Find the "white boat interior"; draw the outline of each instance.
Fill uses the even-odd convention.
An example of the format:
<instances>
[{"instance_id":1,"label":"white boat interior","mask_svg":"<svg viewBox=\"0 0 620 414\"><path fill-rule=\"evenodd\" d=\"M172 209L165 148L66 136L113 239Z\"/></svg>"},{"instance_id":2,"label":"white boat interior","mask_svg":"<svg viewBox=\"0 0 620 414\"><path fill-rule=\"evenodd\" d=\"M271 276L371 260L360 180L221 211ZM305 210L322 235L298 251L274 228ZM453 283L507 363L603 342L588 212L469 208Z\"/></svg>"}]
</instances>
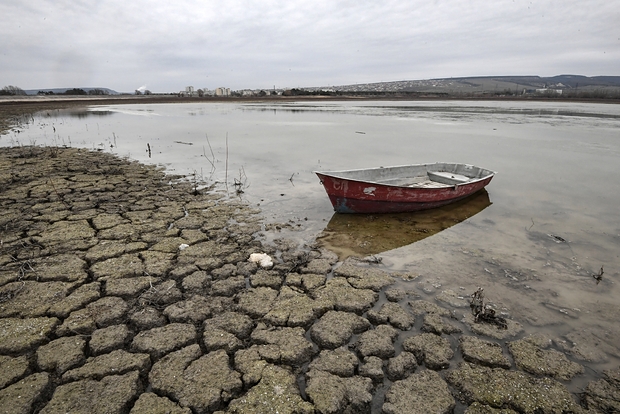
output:
<instances>
[{"instance_id":1,"label":"white boat interior","mask_svg":"<svg viewBox=\"0 0 620 414\"><path fill-rule=\"evenodd\" d=\"M480 180L494 175L495 172L468 164L450 163L435 163L431 164L420 164L412 165L353 170L326 172L324 174L340 178L392 186L420 188L437 188L450 187Z\"/></svg>"}]
</instances>

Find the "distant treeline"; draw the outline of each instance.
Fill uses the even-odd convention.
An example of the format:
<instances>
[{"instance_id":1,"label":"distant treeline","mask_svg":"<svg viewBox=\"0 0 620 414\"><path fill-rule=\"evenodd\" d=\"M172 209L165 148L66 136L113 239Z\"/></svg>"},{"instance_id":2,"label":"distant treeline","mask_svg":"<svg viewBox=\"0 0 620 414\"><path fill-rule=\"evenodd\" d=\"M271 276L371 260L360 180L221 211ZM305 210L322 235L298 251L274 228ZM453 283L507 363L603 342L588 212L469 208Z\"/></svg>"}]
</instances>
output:
<instances>
[{"instance_id":1,"label":"distant treeline","mask_svg":"<svg viewBox=\"0 0 620 414\"><path fill-rule=\"evenodd\" d=\"M109 95L109 92L107 90L99 89L92 89L87 92L83 89L77 88L72 88L74 89L69 89L64 92L60 93L55 93L50 90L46 91L42 90L37 93L39 95Z\"/></svg>"},{"instance_id":2,"label":"distant treeline","mask_svg":"<svg viewBox=\"0 0 620 414\"><path fill-rule=\"evenodd\" d=\"M55 92L51 90L42 90L38 91L37 95L109 95L109 91L102 89L94 88L96 89L90 89L88 92L83 89L79 88L72 88L74 89L69 89L63 92ZM20 88L15 86L10 85L3 87L0 91L0 95L5 96L24 96L28 94L24 90Z\"/></svg>"},{"instance_id":3,"label":"distant treeline","mask_svg":"<svg viewBox=\"0 0 620 414\"><path fill-rule=\"evenodd\" d=\"M0 95L6 96L13 95L11 96L20 95L26 95L26 92L22 89L18 87L10 85L3 87L0 91Z\"/></svg>"}]
</instances>

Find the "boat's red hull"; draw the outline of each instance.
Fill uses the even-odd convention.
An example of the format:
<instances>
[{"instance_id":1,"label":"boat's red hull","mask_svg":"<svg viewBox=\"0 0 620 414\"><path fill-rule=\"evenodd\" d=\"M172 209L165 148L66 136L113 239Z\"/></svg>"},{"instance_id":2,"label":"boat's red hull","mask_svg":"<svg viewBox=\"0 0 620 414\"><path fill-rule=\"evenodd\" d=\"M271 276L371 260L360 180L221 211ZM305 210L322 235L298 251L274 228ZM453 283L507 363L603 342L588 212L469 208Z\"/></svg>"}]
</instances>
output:
<instances>
[{"instance_id":1,"label":"boat's red hull","mask_svg":"<svg viewBox=\"0 0 620 414\"><path fill-rule=\"evenodd\" d=\"M329 176L316 172L323 185L336 212L343 213L389 213L417 211L439 207L457 201L475 193L490 183L492 176L479 181L441 188L416 188L384 185Z\"/></svg>"}]
</instances>

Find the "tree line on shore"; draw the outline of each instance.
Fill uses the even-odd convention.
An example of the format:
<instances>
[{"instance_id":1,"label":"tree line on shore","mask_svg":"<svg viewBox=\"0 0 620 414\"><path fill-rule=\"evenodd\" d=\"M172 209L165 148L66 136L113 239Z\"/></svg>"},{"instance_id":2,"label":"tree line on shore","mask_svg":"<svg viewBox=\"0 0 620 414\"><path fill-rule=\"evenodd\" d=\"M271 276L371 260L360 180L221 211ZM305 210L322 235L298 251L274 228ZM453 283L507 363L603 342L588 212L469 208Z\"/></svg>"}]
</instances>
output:
<instances>
[{"instance_id":1,"label":"tree line on shore","mask_svg":"<svg viewBox=\"0 0 620 414\"><path fill-rule=\"evenodd\" d=\"M72 88L65 91L61 93L55 92L51 90L42 90L38 91L37 95L109 95L108 91L104 89L95 88L88 91L80 88ZM0 88L0 96L24 96L28 95L25 90L16 86L10 85Z\"/></svg>"}]
</instances>

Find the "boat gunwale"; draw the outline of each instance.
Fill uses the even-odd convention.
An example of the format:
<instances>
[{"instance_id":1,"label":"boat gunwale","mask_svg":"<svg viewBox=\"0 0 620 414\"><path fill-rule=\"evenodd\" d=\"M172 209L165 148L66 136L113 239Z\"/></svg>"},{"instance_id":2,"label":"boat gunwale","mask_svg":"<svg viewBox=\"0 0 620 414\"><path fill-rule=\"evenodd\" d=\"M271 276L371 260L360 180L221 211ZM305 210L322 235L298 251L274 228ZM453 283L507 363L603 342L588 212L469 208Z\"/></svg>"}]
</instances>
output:
<instances>
[{"instance_id":1,"label":"boat gunwale","mask_svg":"<svg viewBox=\"0 0 620 414\"><path fill-rule=\"evenodd\" d=\"M482 181L494 176L497 172L470 164L441 162L435 162L437 163L416 164L400 165L396 166L367 168L344 170L323 172L325 171L313 171L313 173L323 175L329 177L356 183L369 184L406 189L418 190L423 189L431 190L434 188L428 188L390 184L377 181L365 180L336 175L339 173L347 173L367 171L376 171L390 169L412 167L425 167L439 164L461 166L470 166L481 170L488 171L489 173L479 178L472 178L472 179L456 185L458 186L464 186ZM455 185L450 185L446 184L445 187L454 187Z\"/></svg>"}]
</instances>

